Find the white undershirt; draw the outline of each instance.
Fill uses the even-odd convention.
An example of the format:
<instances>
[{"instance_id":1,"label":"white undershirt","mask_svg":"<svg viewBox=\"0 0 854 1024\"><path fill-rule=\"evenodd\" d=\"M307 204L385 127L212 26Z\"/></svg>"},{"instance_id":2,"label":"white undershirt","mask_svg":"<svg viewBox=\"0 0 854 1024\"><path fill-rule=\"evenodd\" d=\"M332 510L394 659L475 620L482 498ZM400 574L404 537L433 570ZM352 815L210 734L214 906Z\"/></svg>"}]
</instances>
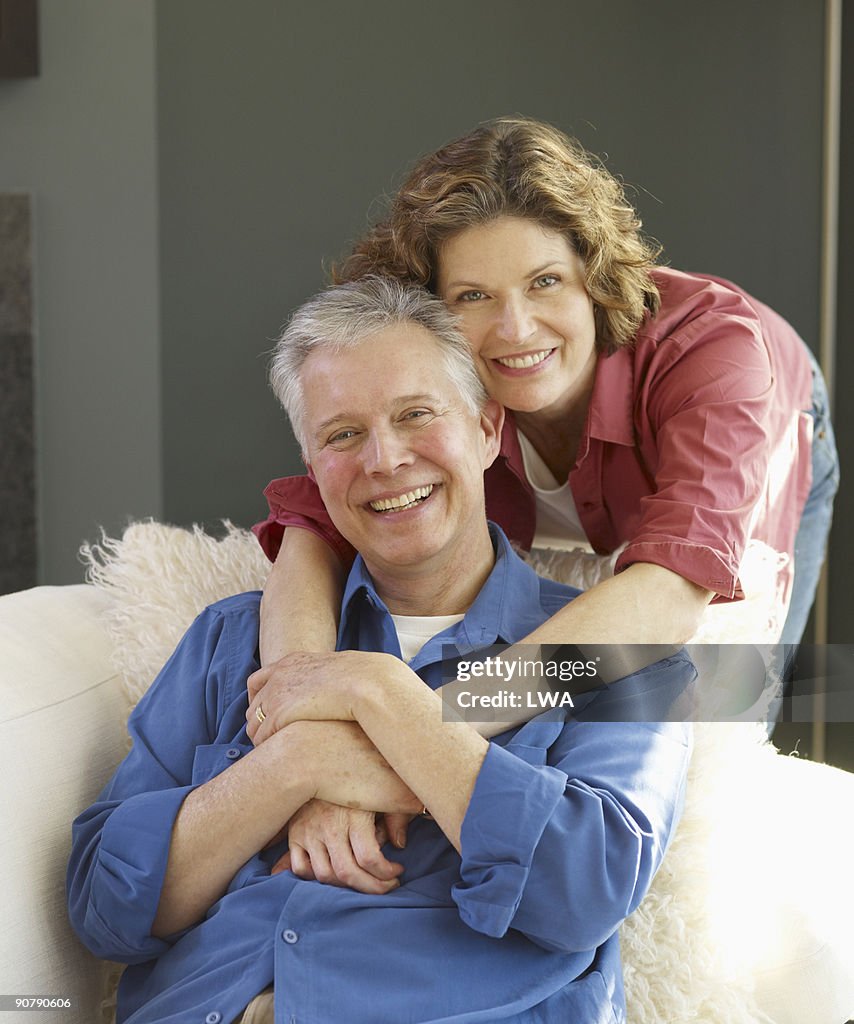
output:
<instances>
[{"instance_id":1,"label":"white undershirt","mask_svg":"<svg viewBox=\"0 0 854 1024\"><path fill-rule=\"evenodd\" d=\"M525 475L534 492L536 512L536 529L533 543L535 547L568 550L580 547L592 552L591 546L581 524L568 481L560 485L532 444L521 431L517 431L520 445Z\"/></svg>"},{"instance_id":2,"label":"white undershirt","mask_svg":"<svg viewBox=\"0 0 854 1024\"><path fill-rule=\"evenodd\" d=\"M396 629L403 659L407 663L413 659L428 640L445 629L461 621L464 617L464 613L442 616L422 616L390 615Z\"/></svg>"}]
</instances>

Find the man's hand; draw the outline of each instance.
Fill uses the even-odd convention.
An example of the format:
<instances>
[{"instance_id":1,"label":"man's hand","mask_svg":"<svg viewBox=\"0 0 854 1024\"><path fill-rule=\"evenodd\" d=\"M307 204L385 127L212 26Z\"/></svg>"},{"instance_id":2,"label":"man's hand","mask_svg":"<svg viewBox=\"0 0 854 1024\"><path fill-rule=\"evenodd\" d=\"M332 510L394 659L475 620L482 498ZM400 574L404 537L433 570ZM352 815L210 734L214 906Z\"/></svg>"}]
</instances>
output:
<instances>
[{"instance_id":1,"label":"man's hand","mask_svg":"<svg viewBox=\"0 0 854 1024\"><path fill-rule=\"evenodd\" d=\"M395 845L402 846L405 842L405 827L412 815L387 815L385 822L373 812L343 807L320 800L313 800L301 808L291 819L288 825L289 851L273 866L272 873L289 870L302 879L315 879L323 883L350 888L368 894L384 894L397 887L403 867L398 863L388 860L380 848L389 838L389 827L395 836L403 838L403 843L396 841Z\"/></svg>"}]
</instances>

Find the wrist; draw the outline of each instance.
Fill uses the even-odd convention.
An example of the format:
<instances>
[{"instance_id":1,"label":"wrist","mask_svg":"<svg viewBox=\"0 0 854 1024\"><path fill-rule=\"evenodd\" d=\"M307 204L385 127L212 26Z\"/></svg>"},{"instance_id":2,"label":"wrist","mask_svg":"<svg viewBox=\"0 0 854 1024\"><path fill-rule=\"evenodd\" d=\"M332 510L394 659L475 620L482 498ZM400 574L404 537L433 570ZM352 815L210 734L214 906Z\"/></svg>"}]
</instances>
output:
<instances>
[{"instance_id":1,"label":"wrist","mask_svg":"<svg viewBox=\"0 0 854 1024\"><path fill-rule=\"evenodd\" d=\"M270 757L270 775L281 789L280 797L283 802L290 803L297 801L297 806L301 806L316 797L318 782L316 771L316 759L312 756L308 722L298 721L284 727L271 736L255 753L267 751Z\"/></svg>"},{"instance_id":2,"label":"wrist","mask_svg":"<svg viewBox=\"0 0 854 1024\"><path fill-rule=\"evenodd\" d=\"M345 681L345 699L352 720L361 723L365 717L373 715L383 702L383 694L387 694L389 686L395 672L403 663L396 657L384 653L372 652L347 651L340 652L340 656L353 662L352 670L345 660L342 669L342 677Z\"/></svg>"}]
</instances>

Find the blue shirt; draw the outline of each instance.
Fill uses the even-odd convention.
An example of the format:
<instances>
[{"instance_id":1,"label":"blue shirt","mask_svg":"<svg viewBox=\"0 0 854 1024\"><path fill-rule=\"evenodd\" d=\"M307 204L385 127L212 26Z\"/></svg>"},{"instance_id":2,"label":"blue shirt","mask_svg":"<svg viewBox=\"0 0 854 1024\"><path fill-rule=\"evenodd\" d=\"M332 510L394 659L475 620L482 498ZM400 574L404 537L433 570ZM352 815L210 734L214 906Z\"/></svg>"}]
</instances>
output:
<instances>
[{"instance_id":1,"label":"blue shirt","mask_svg":"<svg viewBox=\"0 0 854 1024\"><path fill-rule=\"evenodd\" d=\"M269 874L285 847L282 843L249 859L201 923L163 941L150 935L168 858L172 824L186 795L253 750L246 733L246 678L258 665L258 593L223 600L201 613L128 721L133 747L96 803L75 820L68 883L70 918L81 939L96 955L129 964L118 990L118 1022L229 1023L258 992L275 982L276 1021L291 1024L373 1024L511 1022L521 1024L611 1023L625 1018L617 928L644 896L665 851L681 807L690 746L688 725L603 721L603 703L655 687L680 692L695 678L692 663L682 652L610 687L578 698L570 717L551 712L491 741L462 826L460 856L430 819L417 818L410 824L406 849L385 851L405 866L401 887L381 897L298 879L289 872ZM495 529L496 564L464 620L430 640L410 665L434 689L448 676L447 644L454 644L463 658L496 642L516 643L570 600L577 591L539 578L512 552L503 534ZM400 653L392 621L360 558L345 587L338 647Z\"/></svg>"}]
</instances>

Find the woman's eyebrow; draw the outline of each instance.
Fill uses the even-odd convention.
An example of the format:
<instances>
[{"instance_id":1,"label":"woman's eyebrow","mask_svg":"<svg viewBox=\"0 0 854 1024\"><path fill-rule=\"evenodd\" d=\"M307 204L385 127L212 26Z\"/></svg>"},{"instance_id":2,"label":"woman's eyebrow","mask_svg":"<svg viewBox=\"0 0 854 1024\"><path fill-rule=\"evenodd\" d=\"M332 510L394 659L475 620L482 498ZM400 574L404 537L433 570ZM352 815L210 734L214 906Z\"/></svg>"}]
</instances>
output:
<instances>
[{"instance_id":1,"label":"woman's eyebrow","mask_svg":"<svg viewBox=\"0 0 854 1024\"><path fill-rule=\"evenodd\" d=\"M556 256L540 266L529 271L522 275L526 278L532 278L537 276L549 269L557 266L564 267L568 266L567 261L563 258ZM449 289L461 287L478 288L484 287L475 280L458 279L450 281L444 287Z\"/></svg>"}]
</instances>

